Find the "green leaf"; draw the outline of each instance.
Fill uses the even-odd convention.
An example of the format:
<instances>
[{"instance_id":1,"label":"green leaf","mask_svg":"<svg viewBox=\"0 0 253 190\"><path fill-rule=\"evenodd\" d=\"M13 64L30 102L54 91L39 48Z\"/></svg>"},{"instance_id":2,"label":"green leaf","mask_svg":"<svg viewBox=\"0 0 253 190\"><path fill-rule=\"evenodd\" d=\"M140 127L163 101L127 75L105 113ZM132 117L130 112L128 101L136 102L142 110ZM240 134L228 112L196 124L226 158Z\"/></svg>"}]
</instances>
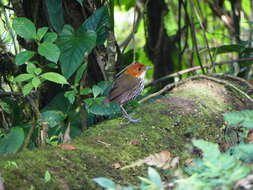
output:
<instances>
[{"instance_id":1,"label":"green leaf","mask_svg":"<svg viewBox=\"0 0 253 190\"><path fill-rule=\"evenodd\" d=\"M102 90L99 86L95 85L93 85L92 90L93 95L95 98L100 94Z\"/></svg>"},{"instance_id":2,"label":"green leaf","mask_svg":"<svg viewBox=\"0 0 253 190\"><path fill-rule=\"evenodd\" d=\"M245 162L249 163L253 161L253 144L240 144L236 146L235 146L231 148L230 147L230 152L233 153L233 156L244 161Z\"/></svg>"},{"instance_id":3,"label":"green leaf","mask_svg":"<svg viewBox=\"0 0 253 190\"><path fill-rule=\"evenodd\" d=\"M68 84L68 83L64 76L61 75L57 73L53 72L49 72L42 74L41 77L52 82L54 82L60 84Z\"/></svg>"},{"instance_id":4,"label":"green leaf","mask_svg":"<svg viewBox=\"0 0 253 190\"><path fill-rule=\"evenodd\" d=\"M97 177L99 178L94 178L93 181L94 181L102 187L109 189L114 189L116 188L116 184L111 180L103 177Z\"/></svg>"},{"instance_id":5,"label":"green leaf","mask_svg":"<svg viewBox=\"0 0 253 190\"><path fill-rule=\"evenodd\" d=\"M51 42L51 43L55 41L57 38L57 34L54 32L50 32L46 33L43 39L44 42Z\"/></svg>"},{"instance_id":6,"label":"green leaf","mask_svg":"<svg viewBox=\"0 0 253 190\"><path fill-rule=\"evenodd\" d=\"M27 51L20 52L15 58L15 64L17 65L21 65L23 64L32 58L35 54L35 53L36 52L32 51L27 50Z\"/></svg>"},{"instance_id":7,"label":"green leaf","mask_svg":"<svg viewBox=\"0 0 253 190\"><path fill-rule=\"evenodd\" d=\"M63 113L63 112L56 110L48 110L50 111L45 111L41 113L42 122L47 122L49 127L51 128L56 127L56 126L61 124L61 122L63 122L66 117Z\"/></svg>"},{"instance_id":8,"label":"green leaf","mask_svg":"<svg viewBox=\"0 0 253 190\"><path fill-rule=\"evenodd\" d=\"M68 91L64 93L64 96L68 99L71 104L73 104L74 103L76 94L75 91L71 90L73 91Z\"/></svg>"},{"instance_id":9,"label":"green leaf","mask_svg":"<svg viewBox=\"0 0 253 190\"><path fill-rule=\"evenodd\" d=\"M75 83L73 84L78 84L80 81L82 77L85 70L86 70L87 64L82 64L79 68L76 73L75 79Z\"/></svg>"},{"instance_id":10,"label":"green leaf","mask_svg":"<svg viewBox=\"0 0 253 190\"><path fill-rule=\"evenodd\" d=\"M26 69L28 73L33 74L35 74L36 69L37 69L35 65L36 64L34 64L31 62L30 61L27 65Z\"/></svg>"},{"instance_id":11,"label":"green leaf","mask_svg":"<svg viewBox=\"0 0 253 190\"><path fill-rule=\"evenodd\" d=\"M203 153L203 157L208 160L212 158L213 159L217 159L218 156L220 156L220 153L218 145L214 143L205 141L203 140L193 140L193 145L200 149Z\"/></svg>"},{"instance_id":12,"label":"green leaf","mask_svg":"<svg viewBox=\"0 0 253 190\"><path fill-rule=\"evenodd\" d=\"M239 125L248 128L253 128L253 110L244 110L242 111L238 111L228 112L224 114L224 119L226 123L231 126L235 126L235 127Z\"/></svg>"},{"instance_id":13,"label":"green leaf","mask_svg":"<svg viewBox=\"0 0 253 190\"><path fill-rule=\"evenodd\" d=\"M62 0L46 0L45 2L47 10L49 17L50 24L51 24L55 31L59 32L57 33L61 32L61 31L63 27L65 22L64 19L64 10L62 4Z\"/></svg>"},{"instance_id":14,"label":"green leaf","mask_svg":"<svg viewBox=\"0 0 253 190\"><path fill-rule=\"evenodd\" d=\"M80 91L80 95L87 95L93 92L92 91L90 88L85 88L81 90Z\"/></svg>"},{"instance_id":15,"label":"green leaf","mask_svg":"<svg viewBox=\"0 0 253 190\"><path fill-rule=\"evenodd\" d=\"M51 179L51 175L48 170L45 172L44 179L45 183L49 182Z\"/></svg>"},{"instance_id":16,"label":"green leaf","mask_svg":"<svg viewBox=\"0 0 253 190\"><path fill-rule=\"evenodd\" d=\"M16 77L14 79L15 82L20 82L27 81L33 78L33 75L31 74L21 74Z\"/></svg>"},{"instance_id":17,"label":"green leaf","mask_svg":"<svg viewBox=\"0 0 253 190\"><path fill-rule=\"evenodd\" d=\"M36 37L36 29L34 24L28 19L24 17L18 17L13 20L13 28L18 35L26 39L35 39Z\"/></svg>"},{"instance_id":18,"label":"green leaf","mask_svg":"<svg viewBox=\"0 0 253 190\"><path fill-rule=\"evenodd\" d=\"M161 178L159 174L154 168L150 167L148 169L148 174L149 178L156 186L156 187L161 189L163 187Z\"/></svg>"},{"instance_id":19,"label":"green leaf","mask_svg":"<svg viewBox=\"0 0 253 190\"><path fill-rule=\"evenodd\" d=\"M38 41L42 41L41 40L47 32L48 31L48 27L42 27L38 29L36 38Z\"/></svg>"},{"instance_id":20,"label":"green leaf","mask_svg":"<svg viewBox=\"0 0 253 190\"><path fill-rule=\"evenodd\" d=\"M26 84L22 89L22 92L24 96L28 95L30 93L34 87L33 87L32 83L30 83Z\"/></svg>"},{"instance_id":21,"label":"green leaf","mask_svg":"<svg viewBox=\"0 0 253 190\"><path fill-rule=\"evenodd\" d=\"M96 45L96 33L92 32L84 32L86 33L82 33L71 35L61 35L59 39L59 43L58 44L61 51L60 60L62 73L67 79L77 70L84 60L84 54L86 53L90 53L92 50Z\"/></svg>"},{"instance_id":22,"label":"green leaf","mask_svg":"<svg viewBox=\"0 0 253 190\"><path fill-rule=\"evenodd\" d=\"M18 127L12 127L10 133L6 135L3 139L0 139L0 155L2 155L10 153L16 153L21 147L23 143L24 139L24 132L22 128Z\"/></svg>"},{"instance_id":23,"label":"green leaf","mask_svg":"<svg viewBox=\"0 0 253 190\"><path fill-rule=\"evenodd\" d=\"M60 55L60 50L55 44L48 42L43 42L43 43L39 45L38 49L38 53L46 58L46 59L55 63L57 63L58 60Z\"/></svg>"},{"instance_id":24,"label":"green leaf","mask_svg":"<svg viewBox=\"0 0 253 190\"><path fill-rule=\"evenodd\" d=\"M9 103L3 102L5 101L0 100L0 106L2 110L5 110L3 111L9 114L11 114L11 107L7 104Z\"/></svg>"},{"instance_id":25,"label":"green leaf","mask_svg":"<svg viewBox=\"0 0 253 190\"><path fill-rule=\"evenodd\" d=\"M34 71L35 74L38 75L42 72L42 69L38 68L37 67Z\"/></svg>"},{"instance_id":26,"label":"green leaf","mask_svg":"<svg viewBox=\"0 0 253 190\"><path fill-rule=\"evenodd\" d=\"M108 33L108 29L110 28L110 25L108 9L106 6L104 6L98 9L87 19L85 21L81 26L78 31L82 31L86 32L91 31L95 31L97 35L96 44L98 45L102 45L105 41L107 37Z\"/></svg>"},{"instance_id":27,"label":"green leaf","mask_svg":"<svg viewBox=\"0 0 253 190\"><path fill-rule=\"evenodd\" d=\"M40 79L38 77L34 77L32 80L32 84L34 88L38 88L41 83Z\"/></svg>"},{"instance_id":28,"label":"green leaf","mask_svg":"<svg viewBox=\"0 0 253 190\"><path fill-rule=\"evenodd\" d=\"M113 115L121 112L120 106L117 104L113 102L109 102L111 103L105 105L103 104L96 103L94 99L93 98L89 99L85 99L86 107L87 111L96 115L105 115L103 116Z\"/></svg>"},{"instance_id":29,"label":"green leaf","mask_svg":"<svg viewBox=\"0 0 253 190\"><path fill-rule=\"evenodd\" d=\"M83 0L75 0L82 6L83 6Z\"/></svg>"}]
</instances>

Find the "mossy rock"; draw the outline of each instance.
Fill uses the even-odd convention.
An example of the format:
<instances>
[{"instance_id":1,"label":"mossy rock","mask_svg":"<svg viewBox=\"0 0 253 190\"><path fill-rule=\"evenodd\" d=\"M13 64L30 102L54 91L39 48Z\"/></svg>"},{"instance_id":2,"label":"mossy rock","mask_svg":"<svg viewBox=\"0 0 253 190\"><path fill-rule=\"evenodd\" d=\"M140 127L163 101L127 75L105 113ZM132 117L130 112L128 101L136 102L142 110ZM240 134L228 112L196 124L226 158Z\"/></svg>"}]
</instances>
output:
<instances>
[{"instance_id":1,"label":"mossy rock","mask_svg":"<svg viewBox=\"0 0 253 190\"><path fill-rule=\"evenodd\" d=\"M2 156L0 160L1 175L4 181L5 190L27 190L31 188L41 190L82 190L100 189L91 179L101 176L111 178L118 183L123 184L134 184L138 182L136 176L146 175L146 166L138 167L122 170L120 168L152 154L164 151L169 151L173 156L179 156L182 164L185 159L193 157L189 152L189 144L193 138L199 138L220 143L225 143L223 135L223 113L232 110L253 109L253 102L251 98L244 90L245 86L237 86L223 78L213 77L200 77L193 80L188 80L175 87L162 98L149 103L143 104L134 111L136 117L141 118L141 122L132 124L124 123L123 118L118 118L104 122L85 131L83 135L71 143L77 149L73 150L60 149L59 147L47 147L30 151L30 150L23 151L17 154L11 154L6 156ZM46 170L51 174L51 180L46 183L44 177Z\"/></svg>"}]
</instances>

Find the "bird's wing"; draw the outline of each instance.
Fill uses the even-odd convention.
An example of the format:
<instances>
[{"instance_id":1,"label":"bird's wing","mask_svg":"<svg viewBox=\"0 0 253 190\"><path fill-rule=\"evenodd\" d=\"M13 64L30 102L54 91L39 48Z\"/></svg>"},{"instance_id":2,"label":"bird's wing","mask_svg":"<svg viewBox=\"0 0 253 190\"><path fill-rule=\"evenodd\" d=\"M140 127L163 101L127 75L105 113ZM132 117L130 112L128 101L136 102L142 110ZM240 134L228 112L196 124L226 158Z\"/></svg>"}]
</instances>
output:
<instances>
[{"instance_id":1,"label":"bird's wing","mask_svg":"<svg viewBox=\"0 0 253 190\"><path fill-rule=\"evenodd\" d=\"M114 82L114 84L108 96L108 100L111 101L116 102L120 104L122 104L128 101L134 97L131 96L133 96L132 94L139 85L141 79L133 77L130 76L123 73L123 74L118 77Z\"/></svg>"}]
</instances>

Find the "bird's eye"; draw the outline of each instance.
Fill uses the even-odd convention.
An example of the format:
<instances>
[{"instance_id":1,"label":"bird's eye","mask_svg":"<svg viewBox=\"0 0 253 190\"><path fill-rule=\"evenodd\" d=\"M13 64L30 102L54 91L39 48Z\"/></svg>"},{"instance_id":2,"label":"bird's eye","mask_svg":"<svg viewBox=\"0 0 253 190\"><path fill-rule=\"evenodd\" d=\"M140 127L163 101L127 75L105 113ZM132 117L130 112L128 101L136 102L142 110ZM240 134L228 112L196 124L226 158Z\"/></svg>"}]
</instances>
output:
<instances>
[{"instance_id":1,"label":"bird's eye","mask_svg":"<svg viewBox=\"0 0 253 190\"><path fill-rule=\"evenodd\" d=\"M141 71L141 67L139 67L138 70Z\"/></svg>"}]
</instances>

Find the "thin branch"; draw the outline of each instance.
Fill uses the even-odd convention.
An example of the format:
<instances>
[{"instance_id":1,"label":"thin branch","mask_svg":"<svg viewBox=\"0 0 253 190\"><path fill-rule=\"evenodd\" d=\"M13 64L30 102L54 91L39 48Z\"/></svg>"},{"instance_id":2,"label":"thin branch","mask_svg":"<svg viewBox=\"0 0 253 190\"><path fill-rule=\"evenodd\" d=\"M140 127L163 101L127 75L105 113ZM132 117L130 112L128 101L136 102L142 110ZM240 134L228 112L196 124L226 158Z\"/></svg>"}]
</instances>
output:
<instances>
[{"instance_id":1,"label":"thin branch","mask_svg":"<svg viewBox=\"0 0 253 190\"><path fill-rule=\"evenodd\" d=\"M164 88L157 92L149 95L150 96L147 96L138 102L141 103L142 103L150 99L160 95L167 91L172 89L182 84L183 84L188 81L192 80L205 79L210 80L223 85L226 87L228 87L232 90L236 91L237 92L243 96L251 102L253 103L253 99L246 93L240 89L238 88L234 85L226 81L218 79L215 77L204 75L200 75L196 76L190 77L184 80L181 80L181 81L166 85Z\"/></svg>"},{"instance_id":2,"label":"thin branch","mask_svg":"<svg viewBox=\"0 0 253 190\"><path fill-rule=\"evenodd\" d=\"M133 38L135 33L136 33L140 23L142 16L142 14L139 8L138 9L137 5L134 11L136 15L134 19L133 28L131 32L121 44L120 45L119 44L120 50L121 48L123 53Z\"/></svg>"},{"instance_id":3,"label":"thin branch","mask_svg":"<svg viewBox=\"0 0 253 190\"><path fill-rule=\"evenodd\" d=\"M203 13L200 6L199 1L197 1L198 11L194 5L194 8L195 12L198 19L203 32L204 39L206 44L207 50L208 48L208 52L211 62L212 65L214 62L214 60L212 56L208 41L206 33L206 30L204 26L203 27L203 23L201 19L202 17L203 19ZM199 16L198 9L200 13L200 14Z\"/></svg>"},{"instance_id":4,"label":"thin branch","mask_svg":"<svg viewBox=\"0 0 253 190\"><path fill-rule=\"evenodd\" d=\"M177 77L190 72L196 71L201 69L201 67L200 66L197 66L190 68L177 72L170 74L159 79L151 82L144 86L146 87L153 86L170 78ZM237 62L253 61L253 57L248 57L250 58L243 58L227 61L219 62L215 62L212 64L207 64L203 65L203 68L209 68L213 66L217 66L221 65L230 64Z\"/></svg>"},{"instance_id":5,"label":"thin branch","mask_svg":"<svg viewBox=\"0 0 253 190\"><path fill-rule=\"evenodd\" d=\"M193 22L194 20L192 11L193 10L190 11L191 15L190 23L191 33L193 44L198 60L203 74L205 74L205 70L204 70L200 56L200 54L198 50L197 43L196 33L195 30ZM193 2L194 1L190 0L190 5L191 9L195 8L194 7Z\"/></svg>"}]
</instances>

